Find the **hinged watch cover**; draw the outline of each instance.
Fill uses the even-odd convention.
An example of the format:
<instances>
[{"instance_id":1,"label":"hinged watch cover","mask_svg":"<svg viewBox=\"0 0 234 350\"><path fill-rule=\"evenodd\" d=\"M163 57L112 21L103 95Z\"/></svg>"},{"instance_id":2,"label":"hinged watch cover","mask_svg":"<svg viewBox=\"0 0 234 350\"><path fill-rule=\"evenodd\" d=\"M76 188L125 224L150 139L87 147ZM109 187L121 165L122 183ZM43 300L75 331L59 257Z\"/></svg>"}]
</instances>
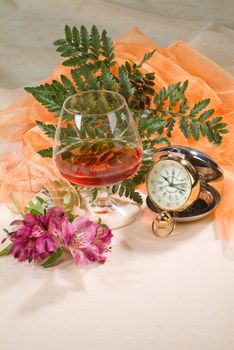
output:
<instances>
[{"instance_id":1,"label":"hinged watch cover","mask_svg":"<svg viewBox=\"0 0 234 350\"><path fill-rule=\"evenodd\" d=\"M223 181L223 172L219 165L209 156L206 154L193 148L181 146L175 146L171 147L167 146L159 149L154 155L154 161L156 162L165 158L171 157L171 158L180 156L189 161L194 167L199 174L200 182L200 191L198 199L189 207L182 211L175 211L170 212L175 221L191 221L199 219L211 213L219 204L221 197L221 186L215 186L212 182L219 183ZM156 213L160 213L161 210L154 204L148 196L146 200L148 207Z\"/></svg>"}]
</instances>

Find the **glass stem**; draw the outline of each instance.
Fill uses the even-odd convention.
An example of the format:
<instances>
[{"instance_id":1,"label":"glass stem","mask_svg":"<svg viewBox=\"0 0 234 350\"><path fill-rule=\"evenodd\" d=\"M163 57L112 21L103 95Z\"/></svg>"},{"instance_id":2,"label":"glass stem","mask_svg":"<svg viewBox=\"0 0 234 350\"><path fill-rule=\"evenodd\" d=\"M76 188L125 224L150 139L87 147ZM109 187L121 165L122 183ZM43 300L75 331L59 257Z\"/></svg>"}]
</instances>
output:
<instances>
[{"instance_id":1,"label":"glass stem","mask_svg":"<svg viewBox=\"0 0 234 350\"><path fill-rule=\"evenodd\" d=\"M108 188L108 187L103 186L105 187L100 187L98 190L98 194L96 199L94 203L94 209L97 214L103 214L112 211L112 204L109 193Z\"/></svg>"},{"instance_id":2,"label":"glass stem","mask_svg":"<svg viewBox=\"0 0 234 350\"><path fill-rule=\"evenodd\" d=\"M98 190L98 194L96 200L96 205L100 207L107 207L111 206L111 202L109 194L108 189L107 187L100 187Z\"/></svg>"}]
</instances>

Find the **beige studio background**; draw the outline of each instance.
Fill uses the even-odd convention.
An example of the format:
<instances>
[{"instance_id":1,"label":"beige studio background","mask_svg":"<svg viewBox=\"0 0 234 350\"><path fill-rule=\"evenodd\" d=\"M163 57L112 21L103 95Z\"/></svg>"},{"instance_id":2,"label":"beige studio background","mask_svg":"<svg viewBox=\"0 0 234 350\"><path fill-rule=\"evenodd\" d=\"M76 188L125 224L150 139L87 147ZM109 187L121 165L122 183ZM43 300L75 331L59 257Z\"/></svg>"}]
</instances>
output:
<instances>
[{"instance_id":1,"label":"beige studio background","mask_svg":"<svg viewBox=\"0 0 234 350\"><path fill-rule=\"evenodd\" d=\"M13 89L45 78L60 58L52 45L53 41L63 35L63 30L65 23L79 26L83 24L87 26L94 24L101 28L105 28L113 38L122 33L136 26L147 35L157 41L159 45L166 46L176 40L184 40L200 51L204 53L231 72L234 72L234 0L124 0L42 0L38 1L30 0L0 0L0 12L1 16L0 25L0 88L6 88Z\"/></svg>"}]
</instances>

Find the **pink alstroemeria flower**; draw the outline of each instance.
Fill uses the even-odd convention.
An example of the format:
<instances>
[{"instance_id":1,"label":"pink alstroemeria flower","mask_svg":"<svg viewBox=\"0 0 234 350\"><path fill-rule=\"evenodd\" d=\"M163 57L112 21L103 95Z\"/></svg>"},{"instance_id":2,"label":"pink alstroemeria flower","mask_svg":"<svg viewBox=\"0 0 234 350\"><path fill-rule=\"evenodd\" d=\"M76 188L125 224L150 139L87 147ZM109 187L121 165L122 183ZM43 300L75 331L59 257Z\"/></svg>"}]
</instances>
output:
<instances>
[{"instance_id":1,"label":"pink alstroemeria flower","mask_svg":"<svg viewBox=\"0 0 234 350\"><path fill-rule=\"evenodd\" d=\"M85 217L76 217L72 223L64 222L62 233L64 241L66 246L70 251L73 256L76 263L79 264L87 265L96 261L103 263L105 262L106 258L103 254L108 250L111 239L113 235L112 234L109 228L93 222Z\"/></svg>"},{"instance_id":2,"label":"pink alstroemeria flower","mask_svg":"<svg viewBox=\"0 0 234 350\"><path fill-rule=\"evenodd\" d=\"M52 253L58 249L60 233L62 225L67 221L67 216L65 212L61 208L57 207L53 207L44 215L41 214L39 215L26 214L24 220L22 220L16 232L11 236L11 240L13 244L11 252L14 257L20 261L26 261L24 260L33 261L31 260L38 261L42 260L46 258Z\"/></svg>"}]
</instances>

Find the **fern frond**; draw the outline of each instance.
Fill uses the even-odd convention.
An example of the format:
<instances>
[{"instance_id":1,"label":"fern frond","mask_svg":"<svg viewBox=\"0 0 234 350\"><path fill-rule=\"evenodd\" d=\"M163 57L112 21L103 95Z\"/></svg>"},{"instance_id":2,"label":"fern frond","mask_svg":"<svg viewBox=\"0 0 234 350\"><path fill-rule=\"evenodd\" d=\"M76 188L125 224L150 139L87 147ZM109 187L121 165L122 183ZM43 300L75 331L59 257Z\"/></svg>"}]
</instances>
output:
<instances>
[{"instance_id":1,"label":"fern frond","mask_svg":"<svg viewBox=\"0 0 234 350\"><path fill-rule=\"evenodd\" d=\"M137 68L141 68L143 65L145 63L153 56L156 51L156 49L152 50L152 51L145 54L143 58L139 64L137 64Z\"/></svg>"},{"instance_id":2,"label":"fern frond","mask_svg":"<svg viewBox=\"0 0 234 350\"><path fill-rule=\"evenodd\" d=\"M124 66L123 65L119 67L119 83L120 87L119 89L119 93L124 96L127 101L134 93L135 91L135 89L132 85L129 77Z\"/></svg>"},{"instance_id":3,"label":"fern frond","mask_svg":"<svg viewBox=\"0 0 234 350\"><path fill-rule=\"evenodd\" d=\"M53 157L53 148L47 148L49 149L45 149L37 151L37 153L41 155L42 157L51 158Z\"/></svg>"},{"instance_id":4,"label":"fern frond","mask_svg":"<svg viewBox=\"0 0 234 350\"><path fill-rule=\"evenodd\" d=\"M138 204L141 205L143 204L143 200L141 194L132 187L130 186L128 186L127 182L123 182L119 185L116 185L112 187L112 192L115 193L119 193L117 194L121 197L124 196L128 198L128 197Z\"/></svg>"},{"instance_id":5,"label":"fern frond","mask_svg":"<svg viewBox=\"0 0 234 350\"><path fill-rule=\"evenodd\" d=\"M90 45L90 36L86 28L82 25L80 29L80 35L81 45L83 52L88 53L88 52Z\"/></svg>"},{"instance_id":6,"label":"fern frond","mask_svg":"<svg viewBox=\"0 0 234 350\"><path fill-rule=\"evenodd\" d=\"M36 123L39 128L50 138L54 139L56 130L56 128L54 124L47 124L41 121L37 120Z\"/></svg>"},{"instance_id":7,"label":"fern frond","mask_svg":"<svg viewBox=\"0 0 234 350\"><path fill-rule=\"evenodd\" d=\"M116 62L114 61L115 57L113 44L111 38L107 36L107 33L104 29L101 36L102 40L101 54L105 57L105 62L108 67L114 66Z\"/></svg>"},{"instance_id":8,"label":"fern frond","mask_svg":"<svg viewBox=\"0 0 234 350\"><path fill-rule=\"evenodd\" d=\"M90 43L90 50L95 57L97 60L101 52L101 37L97 28L95 25L93 25L91 30Z\"/></svg>"},{"instance_id":9,"label":"fern frond","mask_svg":"<svg viewBox=\"0 0 234 350\"><path fill-rule=\"evenodd\" d=\"M88 89L85 81L81 75L80 76L79 69L73 69L72 71L71 69L71 74L74 81L76 85L76 86L79 90L80 91L86 91Z\"/></svg>"},{"instance_id":10,"label":"fern frond","mask_svg":"<svg viewBox=\"0 0 234 350\"><path fill-rule=\"evenodd\" d=\"M102 62L101 67L101 74L99 78L99 80L103 88L110 91L117 91L117 84L113 76L108 68L104 62Z\"/></svg>"}]
</instances>

